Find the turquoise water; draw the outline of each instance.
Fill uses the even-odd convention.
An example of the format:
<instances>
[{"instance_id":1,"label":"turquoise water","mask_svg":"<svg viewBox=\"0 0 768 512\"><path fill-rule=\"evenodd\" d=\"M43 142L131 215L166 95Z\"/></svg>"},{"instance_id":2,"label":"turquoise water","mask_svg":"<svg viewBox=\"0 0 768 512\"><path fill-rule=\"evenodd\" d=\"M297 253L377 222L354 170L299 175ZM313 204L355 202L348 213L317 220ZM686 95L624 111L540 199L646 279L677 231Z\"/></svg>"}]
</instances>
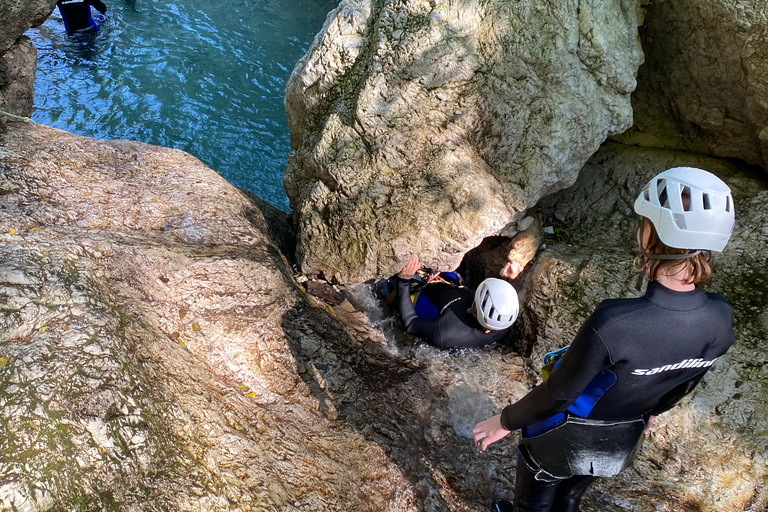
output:
<instances>
[{"instance_id":1,"label":"turquoise water","mask_svg":"<svg viewBox=\"0 0 768 512\"><path fill-rule=\"evenodd\" d=\"M327 13L337 5L339 0L188 0L182 3L145 0L105 0L110 12L101 33L88 40L74 40L66 34L57 8L42 27L28 32L39 52L33 120L78 134L99 138L137 140L187 151L215 170L233 184L249 190L286 211L289 205L281 184L290 142L283 102L285 84L292 69L322 27Z\"/></svg>"}]
</instances>

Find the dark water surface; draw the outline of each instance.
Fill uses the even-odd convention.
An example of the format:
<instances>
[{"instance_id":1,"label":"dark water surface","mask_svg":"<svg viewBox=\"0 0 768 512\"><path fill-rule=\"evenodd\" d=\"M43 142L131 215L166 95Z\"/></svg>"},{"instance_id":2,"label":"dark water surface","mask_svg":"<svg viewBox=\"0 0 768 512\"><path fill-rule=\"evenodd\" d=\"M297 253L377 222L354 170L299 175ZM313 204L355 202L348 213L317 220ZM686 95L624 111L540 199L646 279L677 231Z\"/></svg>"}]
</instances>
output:
<instances>
[{"instance_id":1,"label":"dark water surface","mask_svg":"<svg viewBox=\"0 0 768 512\"><path fill-rule=\"evenodd\" d=\"M184 150L199 158L233 184L249 190L284 210L289 206L281 183L290 141L283 101L285 84L292 69L322 27L327 13L337 5L339 0L189 0L182 2L139 0L106 0L109 10L102 32L91 39L73 40L65 32L58 10L39 28L27 31L39 51L33 119L37 122L95 138L130 139Z\"/></svg>"}]
</instances>

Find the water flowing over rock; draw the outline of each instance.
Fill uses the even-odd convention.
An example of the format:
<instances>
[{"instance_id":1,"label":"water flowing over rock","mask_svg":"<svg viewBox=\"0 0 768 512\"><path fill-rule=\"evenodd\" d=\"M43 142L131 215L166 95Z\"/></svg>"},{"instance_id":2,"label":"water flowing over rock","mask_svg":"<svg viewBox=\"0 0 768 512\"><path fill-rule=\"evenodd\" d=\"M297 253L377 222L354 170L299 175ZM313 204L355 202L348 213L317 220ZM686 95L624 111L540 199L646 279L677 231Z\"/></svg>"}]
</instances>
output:
<instances>
[{"instance_id":1,"label":"water flowing over rock","mask_svg":"<svg viewBox=\"0 0 768 512\"><path fill-rule=\"evenodd\" d=\"M631 125L630 93L635 89L635 74L642 57L637 42L636 1L614 0L603 2L520 2L464 0L459 2L342 0L295 69L287 86L285 101L292 138L284 185L293 207L298 234L297 257L304 271L321 271L345 284L393 274L410 255L418 254L427 265L441 269L455 269L464 254L492 234L514 235L514 225L540 197L572 184L580 168L608 135L622 132Z\"/></svg>"},{"instance_id":2,"label":"water flowing over rock","mask_svg":"<svg viewBox=\"0 0 768 512\"><path fill-rule=\"evenodd\" d=\"M49 16L56 4L56 0L6 0L0 3L0 73L0 109L16 115L27 116L31 115L34 95L34 77L37 54L29 39L21 35L29 28L40 24ZM0 115L0 130L6 121L4 117Z\"/></svg>"},{"instance_id":3,"label":"water flowing over rock","mask_svg":"<svg viewBox=\"0 0 768 512\"><path fill-rule=\"evenodd\" d=\"M667 0L650 4L643 28L643 46L647 59L639 71L638 88L632 99L635 112L635 127L616 140L651 147L671 148L724 157L736 157L768 169L768 38L765 31L768 26L768 0L758 0L747 2L731 0Z\"/></svg>"}]
</instances>

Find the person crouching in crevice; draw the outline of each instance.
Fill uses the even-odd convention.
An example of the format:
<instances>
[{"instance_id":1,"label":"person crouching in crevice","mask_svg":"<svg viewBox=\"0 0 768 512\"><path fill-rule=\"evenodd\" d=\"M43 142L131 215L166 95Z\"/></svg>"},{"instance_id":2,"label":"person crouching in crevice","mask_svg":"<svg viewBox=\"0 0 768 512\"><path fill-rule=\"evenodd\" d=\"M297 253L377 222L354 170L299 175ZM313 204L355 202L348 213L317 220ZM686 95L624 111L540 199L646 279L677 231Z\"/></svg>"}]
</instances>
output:
<instances>
[{"instance_id":1,"label":"person crouching in crevice","mask_svg":"<svg viewBox=\"0 0 768 512\"><path fill-rule=\"evenodd\" d=\"M511 284L502 279L492 278L484 280L474 292L451 279L433 275L418 284L418 295L414 300L412 282L420 266L419 259L414 256L396 276L397 303L403 325L407 333L416 336L441 349L482 347L503 339L517 318L519 307L517 293ZM523 269L518 263L509 263L502 269L501 276L513 280Z\"/></svg>"}]
</instances>

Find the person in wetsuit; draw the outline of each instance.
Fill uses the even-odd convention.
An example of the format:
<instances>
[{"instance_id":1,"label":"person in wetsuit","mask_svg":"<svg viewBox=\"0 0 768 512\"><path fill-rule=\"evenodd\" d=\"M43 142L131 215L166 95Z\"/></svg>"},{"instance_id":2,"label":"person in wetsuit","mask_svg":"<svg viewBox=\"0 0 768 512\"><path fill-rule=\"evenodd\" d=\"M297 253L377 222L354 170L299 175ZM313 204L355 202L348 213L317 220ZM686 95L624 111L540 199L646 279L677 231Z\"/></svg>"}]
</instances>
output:
<instances>
[{"instance_id":1,"label":"person in wetsuit","mask_svg":"<svg viewBox=\"0 0 768 512\"><path fill-rule=\"evenodd\" d=\"M420 267L418 258L412 258L396 277L398 307L403 324L407 333L422 338L439 349L460 348L475 348L491 344L504 338L517 316L519 306L516 292L510 283L500 279L491 278L484 280L475 292L466 288L440 282L427 285L422 288L415 305L411 299L411 279ZM513 278L523 269L516 262L503 267L502 276Z\"/></svg>"},{"instance_id":2,"label":"person in wetsuit","mask_svg":"<svg viewBox=\"0 0 768 512\"><path fill-rule=\"evenodd\" d=\"M612 476L630 465L656 415L666 412L693 390L711 366L727 351L734 341L732 308L723 296L702 291L698 284L710 281L709 251L723 251L734 226L734 207L729 187L718 178L700 169L674 168L655 176L635 201L635 210L641 217L638 240L642 253L639 259L641 271L649 274L647 292L640 298L605 300L589 317L549 378L516 403L505 407L500 414L475 425L474 441L482 450L517 429L523 430L518 456L514 506L504 501L493 506L496 511L576 512L586 488L600 476Z\"/></svg>"},{"instance_id":3,"label":"person in wetsuit","mask_svg":"<svg viewBox=\"0 0 768 512\"><path fill-rule=\"evenodd\" d=\"M99 24L95 21L91 15L91 7L94 7L97 11L103 15L107 13L107 6L100 0L58 0L56 4L62 16L67 33L70 35L80 32L90 32L94 33L99 31Z\"/></svg>"}]
</instances>

